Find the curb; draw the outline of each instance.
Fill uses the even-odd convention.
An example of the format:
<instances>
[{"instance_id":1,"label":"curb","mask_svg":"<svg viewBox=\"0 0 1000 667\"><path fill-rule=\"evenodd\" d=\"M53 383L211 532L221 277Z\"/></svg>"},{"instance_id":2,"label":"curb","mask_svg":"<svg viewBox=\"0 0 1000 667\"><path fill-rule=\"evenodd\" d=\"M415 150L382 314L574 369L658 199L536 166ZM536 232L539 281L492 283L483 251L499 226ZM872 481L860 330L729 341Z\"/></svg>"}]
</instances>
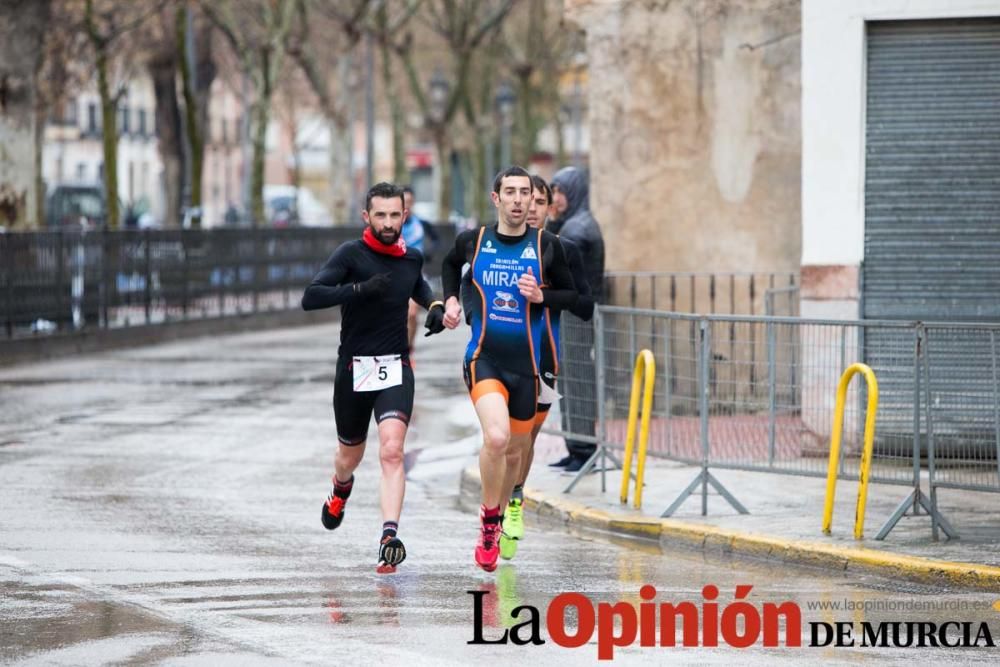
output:
<instances>
[{"instance_id":1,"label":"curb","mask_svg":"<svg viewBox=\"0 0 1000 667\"><path fill-rule=\"evenodd\" d=\"M846 547L730 530L708 525L663 518L636 517L614 514L535 489L526 487L524 491L526 507L543 520L556 522L591 532L609 533L649 541L656 541L666 546L688 548L710 553L776 561L837 571L866 573L923 583L942 584L1000 593L1000 567L924 558L859 547ZM481 482L478 468L474 466L462 470L461 488L464 493L479 492Z\"/></svg>"}]
</instances>

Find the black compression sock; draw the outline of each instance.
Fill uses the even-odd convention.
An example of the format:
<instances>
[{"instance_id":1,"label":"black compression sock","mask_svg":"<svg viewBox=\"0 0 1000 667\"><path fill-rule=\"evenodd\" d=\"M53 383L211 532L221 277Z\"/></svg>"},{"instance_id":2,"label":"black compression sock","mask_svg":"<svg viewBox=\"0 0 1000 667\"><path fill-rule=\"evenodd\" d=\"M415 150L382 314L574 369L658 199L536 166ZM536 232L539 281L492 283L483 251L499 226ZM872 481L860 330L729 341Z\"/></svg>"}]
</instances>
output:
<instances>
[{"instance_id":1,"label":"black compression sock","mask_svg":"<svg viewBox=\"0 0 1000 667\"><path fill-rule=\"evenodd\" d=\"M512 499L516 499L522 502L524 498L523 491L523 485L516 485L513 490L512 495Z\"/></svg>"},{"instance_id":2,"label":"black compression sock","mask_svg":"<svg viewBox=\"0 0 1000 667\"><path fill-rule=\"evenodd\" d=\"M484 504L481 507L481 516L483 524L498 524L502 522L502 516L501 509L499 506L495 508L487 508Z\"/></svg>"},{"instance_id":3,"label":"black compression sock","mask_svg":"<svg viewBox=\"0 0 1000 667\"><path fill-rule=\"evenodd\" d=\"M349 498L353 487L354 479L353 473L351 477L347 482L340 482L335 475L333 479L334 483L334 495L345 500Z\"/></svg>"},{"instance_id":4,"label":"black compression sock","mask_svg":"<svg viewBox=\"0 0 1000 667\"><path fill-rule=\"evenodd\" d=\"M383 540L387 537L392 538L396 537L398 529L398 522L390 521L385 521L383 524L382 538Z\"/></svg>"}]
</instances>

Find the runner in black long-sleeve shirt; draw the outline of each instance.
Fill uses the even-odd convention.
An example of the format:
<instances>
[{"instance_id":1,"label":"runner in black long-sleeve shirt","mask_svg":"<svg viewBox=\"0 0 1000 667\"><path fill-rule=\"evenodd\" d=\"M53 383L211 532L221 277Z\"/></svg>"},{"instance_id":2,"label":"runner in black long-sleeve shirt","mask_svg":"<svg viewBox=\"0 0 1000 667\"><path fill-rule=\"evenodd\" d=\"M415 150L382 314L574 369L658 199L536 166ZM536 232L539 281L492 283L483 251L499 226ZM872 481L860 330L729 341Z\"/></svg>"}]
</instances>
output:
<instances>
[{"instance_id":1,"label":"runner in black long-sleeve shirt","mask_svg":"<svg viewBox=\"0 0 1000 667\"><path fill-rule=\"evenodd\" d=\"M519 475L521 458L529 443L538 395L538 370L545 307L573 308L578 296L558 238L541 230L528 230L524 222L531 193L530 175L520 167L510 167L496 176L492 198L498 213L498 225L461 233L441 265L446 309L444 325L453 329L461 323L460 287L462 266L469 262L472 280L472 334L464 359L465 379L483 429L484 445L479 456L482 483L481 536L474 555L478 565L488 572L496 568L501 520L500 507Z\"/></svg>"},{"instance_id":2,"label":"runner in black long-sleeve shirt","mask_svg":"<svg viewBox=\"0 0 1000 667\"><path fill-rule=\"evenodd\" d=\"M334 489L321 509L323 525L332 531L341 524L354 481L353 473L363 457L371 417L374 411L380 437L381 487L381 506L384 523L377 572L390 573L405 557L405 549L397 533L405 486L402 448L413 403L414 376L408 360L407 313L410 298L428 310L428 335L442 331L444 310L441 301L432 303L432 290L421 275L423 261L421 253L407 249L398 236L405 216L402 190L388 183L380 183L369 190L363 215L366 225L362 239L340 245L303 294L302 305L305 310L340 306L342 310L341 333L333 400L339 443L335 462Z\"/></svg>"}]
</instances>

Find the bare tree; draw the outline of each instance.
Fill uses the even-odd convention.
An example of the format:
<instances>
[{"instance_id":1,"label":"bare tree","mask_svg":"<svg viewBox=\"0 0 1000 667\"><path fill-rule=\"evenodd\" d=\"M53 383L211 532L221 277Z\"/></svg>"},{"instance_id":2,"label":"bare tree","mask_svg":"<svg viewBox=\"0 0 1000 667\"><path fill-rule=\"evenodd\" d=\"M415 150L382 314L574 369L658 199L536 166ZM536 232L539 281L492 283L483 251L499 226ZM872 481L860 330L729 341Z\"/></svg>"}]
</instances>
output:
<instances>
[{"instance_id":1,"label":"bare tree","mask_svg":"<svg viewBox=\"0 0 1000 667\"><path fill-rule=\"evenodd\" d=\"M49 13L46 18L41 47L41 57L33 85L34 95L34 159L35 215L31 215L29 206L29 223L33 220L44 225L46 190L43 174L43 155L46 127L50 120L59 124L75 122L77 113L75 96L86 82L87 69L79 65L88 59L86 38L79 32L79 16L70 11L61 11L55 14ZM47 3L35 4L36 9L42 9Z\"/></svg>"},{"instance_id":2,"label":"bare tree","mask_svg":"<svg viewBox=\"0 0 1000 667\"><path fill-rule=\"evenodd\" d=\"M204 156L208 115L208 95L217 70L212 55L212 25L203 21L200 31L193 18L193 8L190 2L185 2L183 7L178 7L175 19L175 45L178 58L184 102L184 127L189 159L190 207L200 210L202 203L202 189ZM197 214L191 218L193 227L200 227L201 215Z\"/></svg>"},{"instance_id":3,"label":"bare tree","mask_svg":"<svg viewBox=\"0 0 1000 667\"><path fill-rule=\"evenodd\" d=\"M424 124L435 143L438 167L436 171L439 215L447 217L451 209L452 194L451 183L452 124L458 112L468 103L470 76L481 46L498 30L518 0L425 0L417 17L446 45L450 63L440 71L448 80L448 94L441 104L432 104L424 90L424 84L419 74L411 37L407 35L393 47L395 52L402 62L412 94L424 119Z\"/></svg>"},{"instance_id":4,"label":"bare tree","mask_svg":"<svg viewBox=\"0 0 1000 667\"><path fill-rule=\"evenodd\" d=\"M215 24L239 60L244 73L253 85L254 99L251 105L252 129L251 203L250 208L254 226L260 224L264 218L263 188L266 133L271 114L271 102L276 80L281 70L288 35L298 0L243 0L238 3L240 14L234 13L237 3L233 0L201 0L201 7Z\"/></svg>"},{"instance_id":5,"label":"bare tree","mask_svg":"<svg viewBox=\"0 0 1000 667\"><path fill-rule=\"evenodd\" d=\"M118 229L120 215L118 203L117 152L118 145L117 116L118 103L126 90L125 84L130 77L126 74L119 77L120 84L116 86L112 80L112 58L117 55L126 72L131 59L123 57L122 38L160 10L169 0L131 3L124 6L108 2L95 9L95 3L101 0L85 0L84 27L95 56L95 67L101 104L105 194L107 199L107 226L112 229Z\"/></svg>"},{"instance_id":6,"label":"bare tree","mask_svg":"<svg viewBox=\"0 0 1000 667\"><path fill-rule=\"evenodd\" d=\"M352 96L354 59L353 53L363 33L362 28L370 3L366 0L349 0L338 3L331 3L320 0L297 0L297 18L293 25L293 34L289 42L288 53L304 74L326 120L329 134L331 213L336 224L343 224L351 219L351 206L353 177L348 105ZM328 63L335 63L335 67L324 67Z\"/></svg>"},{"instance_id":7,"label":"bare tree","mask_svg":"<svg viewBox=\"0 0 1000 667\"><path fill-rule=\"evenodd\" d=\"M480 219L484 219L488 216L490 200L486 186L497 164L497 144L498 136L495 119L494 98L498 75L502 75L500 64L502 50L504 46L500 32L492 34L480 51L475 65L469 94L465 97L463 106L468 126L474 129L474 149L475 153L471 168L471 180L473 184L471 196L471 208Z\"/></svg>"},{"instance_id":8,"label":"bare tree","mask_svg":"<svg viewBox=\"0 0 1000 667\"><path fill-rule=\"evenodd\" d=\"M517 161L528 164L536 152L539 131L551 122L555 123L561 144L561 100L559 88L559 78L571 64L572 56L581 48L581 36L578 30L562 20L560 7L549 0L527 0L527 4L521 6L522 11L514 13L504 27L505 70L512 79L516 90L518 111L515 123L516 139L513 152Z\"/></svg>"},{"instance_id":9,"label":"bare tree","mask_svg":"<svg viewBox=\"0 0 1000 667\"><path fill-rule=\"evenodd\" d=\"M185 174L181 102L178 97L177 84L179 61L183 54L176 49L175 28L176 17L172 8L165 8L159 14L157 19L149 22L143 35L149 50L146 66L152 82L155 100L155 121L158 151L164 168L165 219L168 225L178 224L181 219L182 190Z\"/></svg>"},{"instance_id":10,"label":"bare tree","mask_svg":"<svg viewBox=\"0 0 1000 667\"><path fill-rule=\"evenodd\" d=\"M392 52L394 38L407 24L419 8L423 0L407 0L407 3L395 3L390 8L389 3L381 2L368 24L379 44L383 86L386 93L385 98L389 106L390 120L393 142L393 180L398 183L406 183L409 179L406 163L405 134L405 113L402 96L397 93L394 72L394 60Z\"/></svg>"},{"instance_id":11,"label":"bare tree","mask_svg":"<svg viewBox=\"0 0 1000 667\"><path fill-rule=\"evenodd\" d=\"M277 93L277 101L274 107L275 116L281 119L291 153L291 163L289 174L292 185L296 192L302 187L302 151L312 148L317 138L318 129L313 121L315 110L304 106L302 101L310 96L311 86L304 78L301 72L293 71L278 84ZM296 196L294 205L298 206L298 196Z\"/></svg>"},{"instance_id":12,"label":"bare tree","mask_svg":"<svg viewBox=\"0 0 1000 667\"><path fill-rule=\"evenodd\" d=\"M459 116L463 111L472 128L477 129L478 105L469 108L470 80L479 76L476 64L482 60L483 47L495 37L517 0L398 0L394 2L362 0L346 0L336 3L313 0L299 0L301 23L293 40L292 56L301 65L321 103L340 129L346 125L344 97L352 91L345 83L353 63L353 54L362 36L369 34L375 39L380 49L381 77L393 135L393 174L396 181L407 181L404 96L397 94L394 62L399 62L425 131L436 146L438 208L442 215L447 215L451 207L451 153L460 139ZM316 17L332 19L340 26L344 40L339 52L327 54L338 63L337 96L329 79L317 65L317 55L323 50L309 40L318 32ZM421 40L425 42L427 35L441 43L446 57L444 66L435 65L427 55L417 49L412 24L415 18L428 30L422 31ZM437 69L445 79L446 93L443 99L429 95L422 74ZM329 43L330 34L327 30L323 34Z\"/></svg>"}]
</instances>

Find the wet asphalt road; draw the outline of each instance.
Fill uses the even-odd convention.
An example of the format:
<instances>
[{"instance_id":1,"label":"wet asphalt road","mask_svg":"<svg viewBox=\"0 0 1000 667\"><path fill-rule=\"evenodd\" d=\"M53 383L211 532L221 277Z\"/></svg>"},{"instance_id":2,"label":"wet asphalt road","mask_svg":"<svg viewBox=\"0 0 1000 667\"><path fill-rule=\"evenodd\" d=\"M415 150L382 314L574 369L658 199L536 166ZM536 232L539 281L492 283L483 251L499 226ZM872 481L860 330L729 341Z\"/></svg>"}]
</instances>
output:
<instances>
[{"instance_id":1,"label":"wet asphalt road","mask_svg":"<svg viewBox=\"0 0 1000 667\"><path fill-rule=\"evenodd\" d=\"M820 612L805 607L818 601L994 603L995 596L759 563L735 562L694 553L571 534L558 527L532 525L516 560L490 575L472 565L477 519L457 502L458 472L475 459L476 422L460 380L459 359L467 332L454 332L421 341L415 364L418 400L408 445L409 482L401 529L410 556L395 576L379 576L373 571L380 525L376 494L378 469L374 443L359 473L344 525L333 534L322 529L318 514L329 487L335 436L330 400L337 329L331 325L204 339L0 370L0 660L22 664L160 663L165 664L356 664L368 658L411 665L466 664L479 659L543 660L549 665L594 663L597 653L595 639L575 650L554 645L544 628L546 606L559 593L579 590L597 601L638 603L642 584L656 586L658 602L700 601L702 585L717 584L724 607L738 584L753 584L752 603L797 601L805 621L990 621L995 641L1000 641L997 611ZM620 662L717 664L890 661L951 663L996 662L999 649L800 648L702 649L641 648L637 645L614 653ZM468 645L473 638L473 596L466 591L484 591L485 639L497 639L517 605L533 605L541 610L544 646Z\"/></svg>"}]
</instances>

